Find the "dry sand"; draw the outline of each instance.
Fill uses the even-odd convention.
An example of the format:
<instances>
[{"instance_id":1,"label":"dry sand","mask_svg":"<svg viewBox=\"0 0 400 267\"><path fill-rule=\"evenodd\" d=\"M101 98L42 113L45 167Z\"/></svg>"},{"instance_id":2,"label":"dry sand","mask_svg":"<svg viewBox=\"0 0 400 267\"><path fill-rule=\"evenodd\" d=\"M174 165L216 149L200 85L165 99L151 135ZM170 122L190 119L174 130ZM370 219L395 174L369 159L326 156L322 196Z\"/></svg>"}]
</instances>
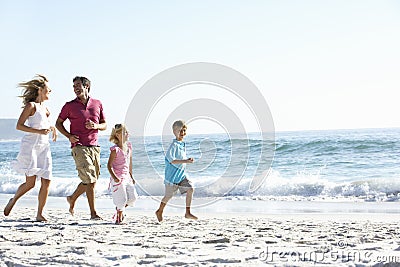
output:
<instances>
[{"instance_id":1,"label":"dry sand","mask_svg":"<svg viewBox=\"0 0 400 267\"><path fill-rule=\"evenodd\" d=\"M30 207L15 207L9 217L1 216L0 239L0 266L35 266L42 265L65 266L253 266L265 265L282 266L400 266L400 246L399 215L386 213L378 214L290 214L286 215L246 214L196 213L200 219L196 221L184 219L182 214L172 213L166 210L163 223L158 223L153 212L131 211L126 217L126 225L116 225L112 223L112 211L102 213L104 221L92 221L87 219L88 215L81 210L73 217L64 209L51 208L46 212L50 222L42 223L34 222L35 210Z\"/></svg>"}]
</instances>

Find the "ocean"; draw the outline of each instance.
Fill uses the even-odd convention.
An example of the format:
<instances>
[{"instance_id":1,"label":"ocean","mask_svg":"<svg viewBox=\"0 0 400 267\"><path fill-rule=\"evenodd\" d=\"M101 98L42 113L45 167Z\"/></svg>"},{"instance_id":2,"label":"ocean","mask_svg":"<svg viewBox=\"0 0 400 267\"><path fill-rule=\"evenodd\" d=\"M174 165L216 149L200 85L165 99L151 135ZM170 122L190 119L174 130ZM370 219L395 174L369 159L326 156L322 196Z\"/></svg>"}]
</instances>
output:
<instances>
[{"instance_id":1,"label":"ocean","mask_svg":"<svg viewBox=\"0 0 400 267\"><path fill-rule=\"evenodd\" d=\"M240 136L228 136L223 134L201 135L188 135L186 139L187 155L195 159L194 163L187 166L189 176L195 187L195 198L205 198L251 200L308 200L312 201L337 200L355 202L400 202L400 128L389 129L371 129L275 132L275 142L265 141L255 134L248 137ZM172 140L172 137L153 137L145 137L146 149L138 149L140 138L130 137L134 148L133 163L134 173L138 188L138 192L141 197L152 196L162 196L164 192L163 178L164 168L164 150ZM70 153L70 145L63 136L59 136L59 140L51 145L53 160L53 179L50 188L49 196L62 197L71 194L80 181L76 174L75 166ZM0 140L0 194L13 194L24 180L24 175L16 174L10 167L19 152L20 140ZM100 198L111 198L109 190L109 175L107 169L110 143L107 136L101 136L99 142L102 150L101 157L101 176L96 187L96 195ZM256 178L262 182L255 191L249 190L249 184ZM268 160L259 156L262 147L270 152ZM34 195L38 193L39 185L28 194Z\"/></svg>"}]
</instances>

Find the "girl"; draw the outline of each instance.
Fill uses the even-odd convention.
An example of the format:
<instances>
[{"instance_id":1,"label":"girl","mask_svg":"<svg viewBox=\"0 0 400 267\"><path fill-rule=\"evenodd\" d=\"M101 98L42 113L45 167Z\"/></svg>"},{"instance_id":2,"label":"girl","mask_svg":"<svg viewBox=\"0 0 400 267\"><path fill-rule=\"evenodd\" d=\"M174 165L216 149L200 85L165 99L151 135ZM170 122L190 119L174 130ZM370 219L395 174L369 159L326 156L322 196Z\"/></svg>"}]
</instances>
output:
<instances>
[{"instance_id":1,"label":"girl","mask_svg":"<svg viewBox=\"0 0 400 267\"><path fill-rule=\"evenodd\" d=\"M38 197L38 209L36 219L38 221L47 221L42 212L48 196L50 181L52 177L52 159L50 150L50 146L48 134L52 131L52 140L56 141L57 135L55 127L50 125L49 116L51 114L43 102L49 99L49 94L51 90L48 85L48 81L46 77L41 75L36 75L31 81L19 83L18 86L23 88L23 92L21 97L24 105L23 110L17 122L16 129L26 132L21 141L20 151L14 164L14 168L17 172L25 174L26 178L26 182L19 186L13 198L10 199L4 210L4 215L8 216L16 202L21 197L35 186L36 179L41 179L41 185Z\"/></svg>"},{"instance_id":2,"label":"girl","mask_svg":"<svg viewBox=\"0 0 400 267\"><path fill-rule=\"evenodd\" d=\"M110 187L112 192L113 202L116 206L117 211L115 223L118 224L122 224L124 217L123 212L128 205L132 207L138 196L134 185L135 181L132 175L132 146L128 139L128 132L126 128L123 124L116 124L113 129L109 140L116 144L110 148L110 154L107 166L110 174Z\"/></svg>"}]
</instances>

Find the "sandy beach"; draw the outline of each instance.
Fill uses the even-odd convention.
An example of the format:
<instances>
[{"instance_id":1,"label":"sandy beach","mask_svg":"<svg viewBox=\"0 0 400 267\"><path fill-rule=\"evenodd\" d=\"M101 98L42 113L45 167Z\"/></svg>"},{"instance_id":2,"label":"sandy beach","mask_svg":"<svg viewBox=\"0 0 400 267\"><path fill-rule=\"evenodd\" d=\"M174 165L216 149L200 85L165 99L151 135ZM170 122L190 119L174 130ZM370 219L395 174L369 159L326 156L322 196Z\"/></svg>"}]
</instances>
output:
<instances>
[{"instance_id":1,"label":"sandy beach","mask_svg":"<svg viewBox=\"0 0 400 267\"><path fill-rule=\"evenodd\" d=\"M126 225L115 225L112 221L112 205L101 210L103 221L93 221L88 219L87 211L84 207L85 200L81 200L75 216L69 215L66 208L60 207L63 199L59 198L55 201L49 200L50 204L46 212L49 221L45 223L34 222L35 208L35 196L27 196L23 202L19 202L8 218L2 215L0 231L0 266L36 266L41 265L64 266L255 266L263 265L286 266L324 266L328 265L341 266L400 266L400 234L398 223L400 216L396 213L338 213L308 212L282 214L264 213L226 213L201 209L196 214L200 219L196 221L184 219L181 212L178 208L167 209L162 223L158 223L149 204L146 209L133 208L126 211ZM7 199L4 194L0 202L2 209ZM109 203L110 199L103 202Z\"/></svg>"}]
</instances>

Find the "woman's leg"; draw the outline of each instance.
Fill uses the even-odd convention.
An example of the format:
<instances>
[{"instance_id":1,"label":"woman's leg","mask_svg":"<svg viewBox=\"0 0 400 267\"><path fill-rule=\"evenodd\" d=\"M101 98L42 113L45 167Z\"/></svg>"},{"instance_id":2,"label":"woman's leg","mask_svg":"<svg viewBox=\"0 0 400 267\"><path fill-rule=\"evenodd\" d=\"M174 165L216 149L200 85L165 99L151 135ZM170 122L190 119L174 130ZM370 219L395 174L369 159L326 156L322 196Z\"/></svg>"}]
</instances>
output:
<instances>
[{"instance_id":1,"label":"woman's leg","mask_svg":"<svg viewBox=\"0 0 400 267\"><path fill-rule=\"evenodd\" d=\"M43 209L46 203L49 191L50 180L42 178L41 179L41 186L38 197L38 210L36 220L39 221L48 221L42 216Z\"/></svg>"},{"instance_id":2,"label":"woman's leg","mask_svg":"<svg viewBox=\"0 0 400 267\"><path fill-rule=\"evenodd\" d=\"M14 197L10 199L4 210L4 215L7 216L9 215L13 207L19 198L21 197L35 186L36 176L26 176L26 181L18 187L17 191L14 196Z\"/></svg>"}]
</instances>

